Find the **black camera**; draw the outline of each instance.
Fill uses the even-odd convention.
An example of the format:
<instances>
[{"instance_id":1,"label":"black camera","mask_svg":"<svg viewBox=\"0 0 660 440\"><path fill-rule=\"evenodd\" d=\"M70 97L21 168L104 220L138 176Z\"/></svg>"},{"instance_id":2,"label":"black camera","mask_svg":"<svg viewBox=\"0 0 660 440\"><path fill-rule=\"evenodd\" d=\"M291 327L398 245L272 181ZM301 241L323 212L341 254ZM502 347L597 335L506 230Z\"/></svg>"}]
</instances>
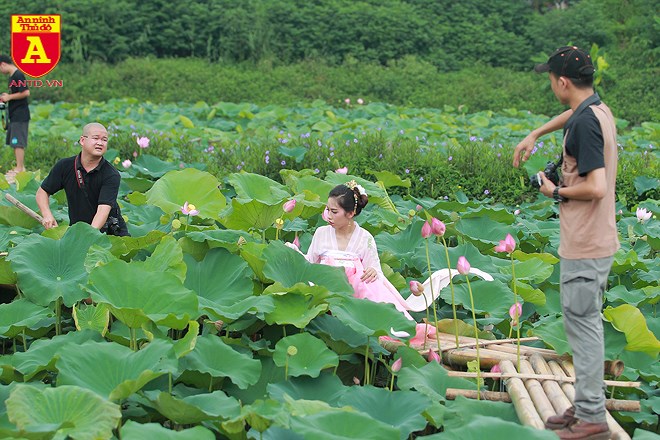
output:
<instances>
[{"instance_id":1,"label":"black camera","mask_svg":"<svg viewBox=\"0 0 660 440\"><path fill-rule=\"evenodd\" d=\"M560 184L559 171L561 164L561 160L556 163L548 161L543 172L548 179L557 186ZM543 182L539 173L537 173L530 177L530 185L534 188L540 188Z\"/></svg>"},{"instance_id":2,"label":"black camera","mask_svg":"<svg viewBox=\"0 0 660 440\"><path fill-rule=\"evenodd\" d=\"M6 106L6 103L2 101L0 101L0 111L5 110Z\"/></svg>"},{"instance_id":3,"label":"black camera","mask_svg":"<svg viewBox=\"0 0 660 440\"><path fill-rule=\"evenodd\" d=\"M104 226L101 230L101 232L104 232L108 235L112 235L117 236L121 234L121 229L118 218L113 216L109 216Z\"/></svg>"}]
</instances>

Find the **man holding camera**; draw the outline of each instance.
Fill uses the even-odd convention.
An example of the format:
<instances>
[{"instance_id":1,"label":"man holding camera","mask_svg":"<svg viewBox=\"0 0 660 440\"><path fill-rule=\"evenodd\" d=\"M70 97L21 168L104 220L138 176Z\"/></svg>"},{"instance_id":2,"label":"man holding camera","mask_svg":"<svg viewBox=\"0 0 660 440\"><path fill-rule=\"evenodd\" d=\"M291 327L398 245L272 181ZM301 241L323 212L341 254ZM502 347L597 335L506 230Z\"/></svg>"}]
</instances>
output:
<instances>
[{"instance_id":1,"label":"man holding camera","mask_svg":"<svg viewBox=\"0 0 660 440\"><path fill-rule=\"evenodd\" d=\"M108 136L106 128L99 123L90 123L85 126L79 141L82 148L80 154L58 161L37 191L36 200L43 217L43 226L47 229L58 226L49 206L49 196L64 188L66 194L71 225L81 221L88 223L102 232L112 235L125 236L129 235L126 223L121 215L117 201L120 179L119 173L103 156L107 150Z\"/></svg>"},{"instance_id":2,"label":"man holding camera","mask_svg":"<svg viewBox=\"0 0 660 440\"><path fill-rule=\"evenodd\" d=\"M9 87L10 93L4 93L0 94L0 112L4 112L4 107L7 106L8 120L6 128L6 144L13 148L16 160L16 167L10 172L14 174L25 171L24 156L28 138L28 129L30 118L30 113L28 103L28 98L30 92L27 86L25 75L14 65L12 59L6 55L0 55L0 72L9 76Z\"/></svg>"},{"instance_id":3,"label":"man holding camera","mask_svg":"<svg viewBox=\"0 0 660 440\"><path fill-rule=\"evenodd\" d=\"M619 247L615 216L615 187L617 168L616 126L610 110L593 90L593 75L595 71L590 55L572 45L556 49L546 63L535 66L536 72L548 72L552 90L559 101L571 108L530 134L515 148L513 165L518 167L522 153L524 160L528 159L537 137L564 127L561 180L554 184L542 171L540 191L546 196L554 198L559 204L560 234L560 268L561 296L564 324L568 341L572 349L576 377L574 405L563 414L551 417L546 422L546 428L555 430L560 439L608 439L610 434L606 419L603 373L604 351L604 335L601 315L602 299L615 253Z\"/></svg>"}]
</instances>

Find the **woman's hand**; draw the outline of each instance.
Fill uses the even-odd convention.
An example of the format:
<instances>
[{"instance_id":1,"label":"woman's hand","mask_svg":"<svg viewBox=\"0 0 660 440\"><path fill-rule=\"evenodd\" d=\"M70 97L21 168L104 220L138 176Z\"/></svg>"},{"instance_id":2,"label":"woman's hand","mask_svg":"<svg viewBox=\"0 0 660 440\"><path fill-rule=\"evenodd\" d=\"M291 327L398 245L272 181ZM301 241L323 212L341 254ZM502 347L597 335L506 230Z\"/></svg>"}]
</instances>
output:
<instances>
[{"instance_id":1,"label":"woman's hand","mask_svg":"<svg viewBox=\"0 0 660 440\"><path fill-rule=\"evenodd\" d=\"M364 270L363 274L360 279L364 282L369 283L373 282L374 281L378 278L378 274L376 270L373 268L369 267Z\"/></svg>"}]
</instances>

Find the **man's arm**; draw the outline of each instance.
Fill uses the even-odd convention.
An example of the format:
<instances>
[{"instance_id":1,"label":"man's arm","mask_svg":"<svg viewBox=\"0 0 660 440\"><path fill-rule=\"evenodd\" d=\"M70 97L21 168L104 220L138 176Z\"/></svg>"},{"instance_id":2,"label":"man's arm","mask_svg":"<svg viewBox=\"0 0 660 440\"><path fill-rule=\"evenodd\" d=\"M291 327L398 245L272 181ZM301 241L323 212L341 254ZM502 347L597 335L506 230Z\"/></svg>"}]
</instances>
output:
<instances>
[{"instance_id":1,"label":"man's arm","mask_svg":"<svg viewBox=\"0 0 660 440\"><path fill-rule=\"evenodd\" d=\"M43 218L43 222L42 223L46 230L58 226L57 222L54 218L49 206L49 199L50 195L41 187L37 190L36 197L36 201Z\"/></svg>"},{"instance_id":2,"label":"man's arm","mask_svg":"<svg viewBox=\"0 0 660 440\"><path fill-rule=\"evenodd\" d=\"M604 197L607 191L607 184L605 168L597 168L587 173L585 180L578 184L568 187L561 187L558 194L567 199L590 201L600 199ZM540 189L542 193L548 197L553 197L553 192L556 186L541 172L540 174L544 183Z\"/></svg>"},{"instance_id":3,"label":"man's arm","mask_svg":"<svg viewBox=\"0 0 660 440\"><path fill-rule=\"evenodd\" d=\"M513 166L517 168L520 164L521 158L521 153L525 152L522 157L522 161L526 161L529 157L534 147L536 140L540 137L544 135L563 128L565 124L573 113L572 109L569 109L528 134L515 148L513 158Z\"/></svg>"},{"instance_id":4,"label":"man's arm","mask_svg":"<svg viewBox=\"0 0 660 440\"><path fill-rule=\"evenodd\" d=\"M97 211L92 221L91 225L96 228L100 230L105 224L107 220L112 207L109 205L101 204L97 206Z\"/></svg>"},{"instance_id":5,"label":"man's arm","mask_svg":"<svg viewBox=\"0 0 660 440\"><path fill-rule=\"evenodd\" d=\"M6 93L2 93L2 95L0 95L0 100L7 102L11 100L15 100L22 99L26 98L30 96L30 92L29 89L27 89L23 91L10 94Z\"/></svg>"}]
</instances>

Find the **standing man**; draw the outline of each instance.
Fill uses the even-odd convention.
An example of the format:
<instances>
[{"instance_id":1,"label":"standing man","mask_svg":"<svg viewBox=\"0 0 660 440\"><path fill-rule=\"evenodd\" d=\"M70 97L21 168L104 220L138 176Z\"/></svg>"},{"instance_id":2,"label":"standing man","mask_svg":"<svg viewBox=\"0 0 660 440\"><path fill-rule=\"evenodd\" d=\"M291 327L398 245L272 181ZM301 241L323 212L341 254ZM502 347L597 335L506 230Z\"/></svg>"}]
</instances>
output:
<instances>
[{"instance_id":1,"label":"standing man","mask_svg":"<svg viewBox=\"0 0 660 440\"><path fill-rule=\"evenodd\" d=\"M0 55L0 72L9 76L9 85L10 93L4 93L0 94L0 102L5 103L8 107L8 117L9 121L7 126L6 143L14 149L16 161L16 168L12 169L13 174L25 171L24 154L28 139L28 128L30 117L30 113L28 103L28 97L30 94L27 84L25 75L14 65L10 57L6 55Z\"/></svg>"},{"instance_id":2,"label":"standing man","mask_svg":"<svg viewBox=\"0 0 660 440\"><path fill-rule=\"evenodd\" d=\"M66 194L69 214L69 221L71 225L82 221L110 235L129 236L126 223L122 217L117 202L117 198L120 182L119 172L103 157L107 149L108 135L106 128L99 123L94 122L86 125L83 129L79 142L82 148L81 153L75 156L59 160L42 183L36 194L36 201L43 217L43 226L47 229L58 226L49 206L49 197L64 188Z\"/></svg>"},{"instance_id":3,"label":"standing man","mask_svg":"<svg viewBox=\"0 0 660 440\"><path fill-rule=\"evenodd\" d=\"M541 172L542 184L540 190L545 196L554 198L559 204L560 234L560 262L561 298L565 330L572 350L576 377L574 406L561 415L550 417L546 422L546 428L555 430L560 439L608 439L610 434L606 420L603 373L604 353L604 335L601 315L602 299L615 253L619 247L615 216L615 185L617 169L617 150L615 121L610 111L593 90L593 75L595 71L589 54L572 45L556 49L546 63L535 66L536 72L548 72L552 90L561 103L570 106L569 110L528 135L515 149L513 163L517 168L522 152L527 159L537 136L564 127L562 173L563 179L558 187Z\"/></svg>"}]
</instances>

